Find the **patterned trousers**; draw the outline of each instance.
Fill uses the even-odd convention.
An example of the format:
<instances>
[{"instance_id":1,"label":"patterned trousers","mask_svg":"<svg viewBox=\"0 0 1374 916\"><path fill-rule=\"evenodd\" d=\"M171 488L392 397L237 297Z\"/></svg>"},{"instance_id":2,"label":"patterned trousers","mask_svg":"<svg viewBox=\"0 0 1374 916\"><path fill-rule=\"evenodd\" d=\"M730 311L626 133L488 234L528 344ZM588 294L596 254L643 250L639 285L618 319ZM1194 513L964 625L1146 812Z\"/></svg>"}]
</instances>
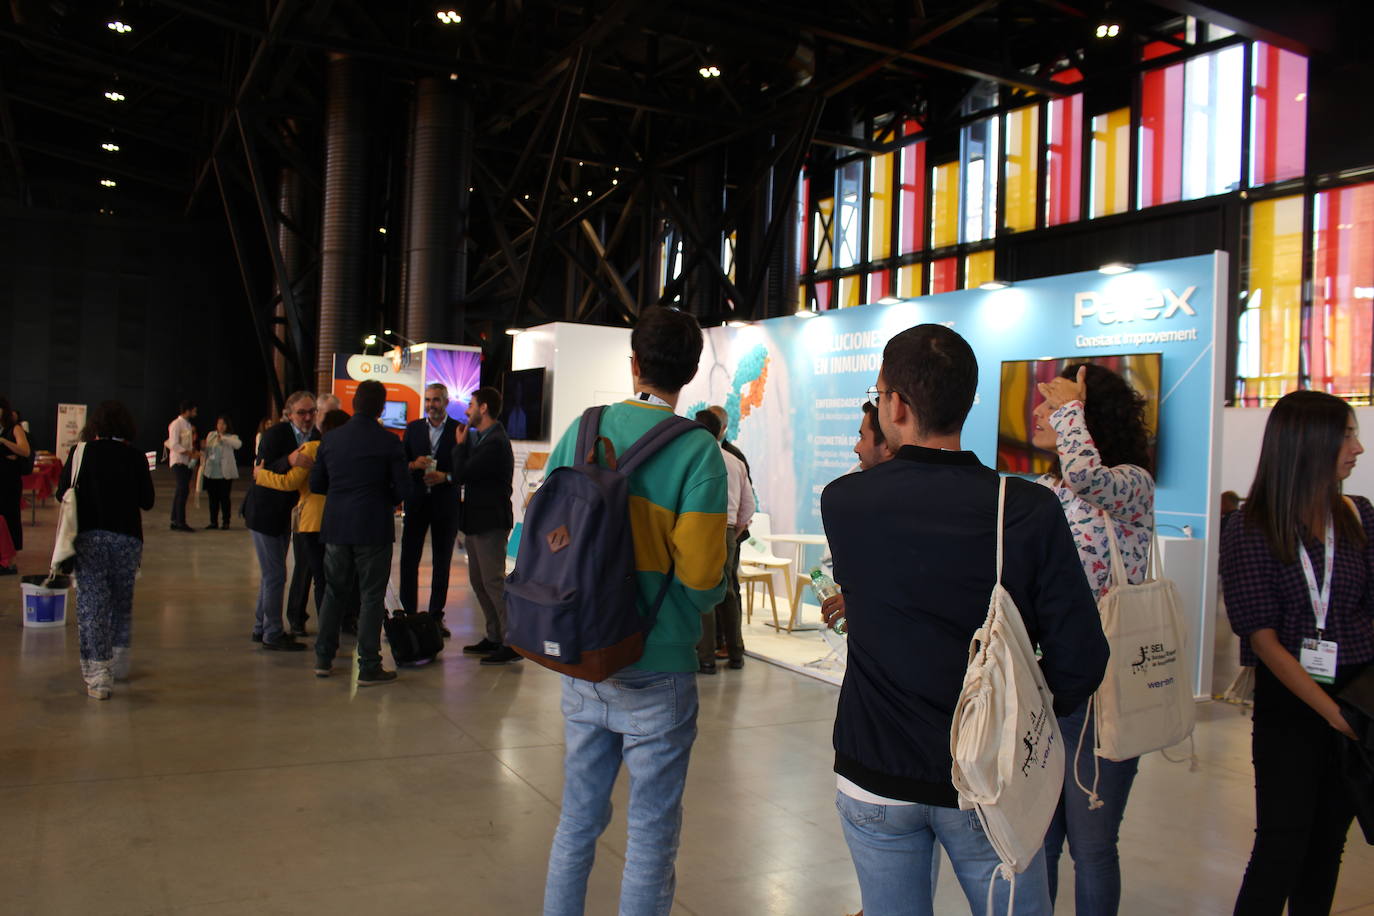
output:
<instances>
[{"instance_id":1,"label":"patterned trousers","mask_svg":"<svg viewBox=\"0 0 1374 916\"><path fill-rule=\"evenodd\" d=\"M76 537L77 615L80 644L80 656L83 661L111 661L114 648L127 649L130 645L132 625L132 606L135 575L140 564L143 542L132 536L101 530L80 532Z\"/></svg>"}]
</instances>

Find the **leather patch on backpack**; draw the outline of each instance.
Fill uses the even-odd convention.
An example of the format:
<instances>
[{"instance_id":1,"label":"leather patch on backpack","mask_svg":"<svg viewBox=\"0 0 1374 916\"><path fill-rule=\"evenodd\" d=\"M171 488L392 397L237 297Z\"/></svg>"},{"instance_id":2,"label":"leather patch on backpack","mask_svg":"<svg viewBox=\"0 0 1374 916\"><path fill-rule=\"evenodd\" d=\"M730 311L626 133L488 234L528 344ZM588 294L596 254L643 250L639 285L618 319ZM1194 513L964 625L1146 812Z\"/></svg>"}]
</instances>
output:
<instances>
[{"instance_id":1,"label":"leather patch on backpack","mask_svg":"<svg viewBox=\"0 0 1374 916\"><path fill-rule=\"evenodd\" d=\"M546 540L552 553L556 553L569 546L571 539L569 532L565 524L552 531L546 536Z\"/></svg>"}]
</instances>

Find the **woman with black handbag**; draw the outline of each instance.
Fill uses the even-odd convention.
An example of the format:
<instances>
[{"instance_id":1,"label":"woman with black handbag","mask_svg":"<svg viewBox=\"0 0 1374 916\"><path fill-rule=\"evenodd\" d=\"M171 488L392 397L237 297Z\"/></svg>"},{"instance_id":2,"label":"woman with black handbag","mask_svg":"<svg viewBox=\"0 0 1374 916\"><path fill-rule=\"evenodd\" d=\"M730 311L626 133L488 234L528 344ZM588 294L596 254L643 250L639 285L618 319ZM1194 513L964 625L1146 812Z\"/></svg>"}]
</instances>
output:
<instances>
[{"instance_id":1,"label":"woman with black handbag","mask_svg":"<svg viewBox=\"0 0 1374 916\"><path fill-rule=\"evenodd\" d=\"M118 401L103 401L96 409L86 429L91 441L86 443L76 483L78 530L75 540L75 570L78 581L77 612L82 672L90 698L108 700L114 679L126 677L131 640L134 579L141 560L143 537L140 510L150 510L154 504L154 490L145 456L131 444L136 428L129 411ZM58 499L74 484L71 478L72 455L68 456L57 491Z\"/></svg>"},{"instance_id":2,"label":"woman with black handbag","mask_svg":"<svg viewBox=\"0 0 1374 916\"><path fill-rule=\"evenodd\" d=\"M1343 498L1342 486L1363 450L1353 412L1345 400L1317 391L1294 391L1277 401L1267 421L1255 477L1240 516L1222 529L1220 571L1231 628L1241 637L1241 664L1256 667L1252 745L1255 773L1257 824L1254 845L1234 910L1240 916L1259 914L1326 914L1332 905L1344 844L1355 810L1340 770L1342 744L1355 736L1332 697L1374 658L1374 614L1368 601L1374 555L1374 506L1364 497Z\"/></svg>"},{"instance_id":3,"label":"woman with black handbag","mask_svg":"<svg viewBox=\"0 0 1374 916\"><path fill-rule=\"evenodd\" d=\"M21 501L23 476L33 471L32 451L27 435L7 397L0 396L0 514L4 519L16 552L23 550L23 535ZM0 575L11 575L17 573L17 566L0 568Z\"/></svg>"}]
</instances>

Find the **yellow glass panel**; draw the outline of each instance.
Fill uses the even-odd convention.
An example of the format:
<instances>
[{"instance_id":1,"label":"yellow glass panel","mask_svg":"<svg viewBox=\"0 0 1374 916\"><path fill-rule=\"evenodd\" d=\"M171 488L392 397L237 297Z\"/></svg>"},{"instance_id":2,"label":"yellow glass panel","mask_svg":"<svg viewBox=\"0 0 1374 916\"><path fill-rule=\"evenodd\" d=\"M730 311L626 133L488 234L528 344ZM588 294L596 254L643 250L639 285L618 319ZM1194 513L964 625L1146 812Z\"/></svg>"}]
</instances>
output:
<instances>
[{"instance_id":1,"label":"yellow glass panel","mask_svg":"<svg viewBox=\"0 0 1374 916\"><path fill-rule=\"evenodd\" d=\"M1090 217L1099 217L1124 212L1128 209L1130 134L1130 108L1122 108L1092 118L1092 195L1090 203Z\"/></svg>"},{"instance_id":2,"label":"yellow glass panel","mask_svg":"<svg viewBox=\"0 0 1374 916\"><path fill-rule=\"evenodd\" d=\"M817 212L813 235L815 248L814 255L814 270L818 272L832 269L833 263L833 214L835 202L833 197L821 199L817 203Z\"/></svg>"},{"instance_id":3,"label":"yellow glass panel","mask_svg":"<svg viewBox=\"0 0 1374 916\"><path fill-rule=\"evenodd\" d=\"M869 260L877 260L890 257L892 252L892 198L893 176L895 154L890 153L872 157L871 166L870 195Z\"/></svg>"},{"instance_id":4,"label":"yellow glass panel","mask_svg":"<svg viewBox=\"0 0 1374 916\"><path fill-rule=\"evenodd\" d=\"M1302 237L1303 200L1300 195L1258 202L1250 207L1250 236L1243 280L1244 300L1237 333L1238 343L1237 372L1241 379L1243 403L1269 404L1298 386L1301 321Z\"/></svg>"},{"instance_id":5,"label":"yellow glass panel","mask_svg":"<svg viewBox=\"0 0 1374 916\"><path fill-rule=\"evenodd\" d=\"M845 308L861 305L861 293L862 285L860 276L855 275L840 277L838 295L835 307Z\"/></svg>"},{"instance_id":6,"label":"yellow glass panel","mask_svg":"<svg viewBox=\"0 0 1374 916\"><path fill-rule=\"evenodd\" d=\"M1009 112L1006 117L1005 178L1005 227L1013 231L1030 231L1036 228L1037 203L1039 106L1031 106Z\"/></svg>"},{"instance_id":7,"label":"yellow glass panel","mask_svg":"<svg viewBox=\"0 0 1374 916\"><path fill-rule=\"evenodd\" d=\"M807 307L807 288L805 284L800 284L797 288L797 292L793 307L799 310Z\"/></svg>"},{"instance_id":8,"label":"yellow glass panel","mask_svg":"<svg viewBox=\"0 0 1374 916\"><path fill-rule=\"evenodd\" d=\"M952 245L958 243L958 209L960 164L956 161L933 167L932 172L932 205L931 244L934 248Z\"/></svg>"},{"instance_id":9,"label":"yellow glass panel","mask_svg":"<svg viewBox=\"0 0 1374 916\"><path fill-rule=\"evenodd\" d=\"M995 253L992 249L969 254L965 266L966 279L964 289L971 289L976 288L985 282L993 280L995 276Z\"/></svg>"},{"instance_id":10,"label":"yellow glass panel","mask_svg":"<svg viewBox=\"0 0 1374 916\"><path fill-rule=\"evenodd\" d=\"M903 266L898 269L896 295L901 298L913 298L923 295L923 265L919 263Z\"/></svg>"}]
</instances>

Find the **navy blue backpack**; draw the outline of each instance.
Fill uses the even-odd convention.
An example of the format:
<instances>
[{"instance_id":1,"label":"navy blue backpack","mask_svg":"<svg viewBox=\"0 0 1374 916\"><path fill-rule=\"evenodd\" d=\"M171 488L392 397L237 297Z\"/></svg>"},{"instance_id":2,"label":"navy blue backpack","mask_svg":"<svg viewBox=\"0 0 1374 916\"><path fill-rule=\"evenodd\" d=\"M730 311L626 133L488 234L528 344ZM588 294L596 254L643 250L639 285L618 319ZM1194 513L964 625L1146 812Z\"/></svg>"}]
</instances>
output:
<instances>
[{"instance_id":1,"label":"navy blue backpack","mask_svg":"<svg viewBox=\"0 0 1374 916\"><path fill-rule=\"evenodd\" d=\"M514 570L506 579L507 630L505 643L525 658L559 672L590 681L600 681L642 657L645 638L652 629L674 574L671 565L663 585L644 617L638 612L633 538L629 514L629 474L677 437L702 425L674 414L644 433L618 460L611 442L598 434L604 406L585 410L579 425L575 463L552 470L527 506ZM603 447L606 464L597 463L597 444Z\"/></svg>"}]
</instances>

